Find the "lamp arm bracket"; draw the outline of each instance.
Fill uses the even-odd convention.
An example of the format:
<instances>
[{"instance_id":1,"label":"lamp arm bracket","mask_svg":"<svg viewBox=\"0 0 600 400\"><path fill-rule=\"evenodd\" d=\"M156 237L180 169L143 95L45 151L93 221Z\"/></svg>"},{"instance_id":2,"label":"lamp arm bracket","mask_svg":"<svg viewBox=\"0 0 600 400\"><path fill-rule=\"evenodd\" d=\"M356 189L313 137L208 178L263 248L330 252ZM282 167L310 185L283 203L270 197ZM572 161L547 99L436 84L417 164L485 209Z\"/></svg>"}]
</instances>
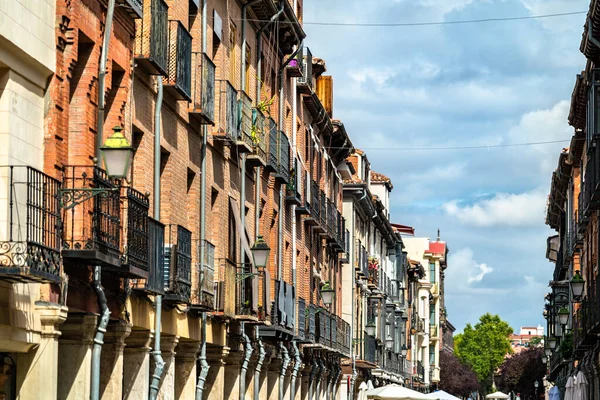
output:
<instances>
[{"instance_id":1,"label":"lamp arm bracket","mask_svg":"<svg viewBox=\"0 0 600 400\"><path fill-rule=\"evenodd\" d=\"M59 189L60 207L65 210L69 210L86 201L96 196L104 196L119 191L121 187L115 187L113 188L63 188Z\"/></svg>"}]
</instances>

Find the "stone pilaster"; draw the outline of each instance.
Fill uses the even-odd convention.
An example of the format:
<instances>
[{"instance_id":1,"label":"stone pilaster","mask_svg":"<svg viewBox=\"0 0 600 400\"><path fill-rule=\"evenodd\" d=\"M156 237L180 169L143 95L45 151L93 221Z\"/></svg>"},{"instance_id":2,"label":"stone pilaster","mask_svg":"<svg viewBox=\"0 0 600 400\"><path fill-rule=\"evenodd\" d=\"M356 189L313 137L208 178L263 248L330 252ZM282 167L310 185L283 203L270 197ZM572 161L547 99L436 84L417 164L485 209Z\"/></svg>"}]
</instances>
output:
<instances>
[{"instance_id":1,"label":"stone pilaster","mask_svg":"<svg viewBox=\"0 0 600 400\"><path fill-rule=\"evenodd\" d=\"M272 346L270 353L270 362L267 369L267 400L278 400L279 396L279 389L280 371L282 363L279 352L274 348Z\"/></svg>"},{"instance_id":2,"label":"stone pilaster","mask_svg":"<svg viewBox=\"0 0 600 400\"><path fill-rule=\"evenodd\" d=\"M100 382L100 391L102 400L121 400L123 397L123 350L125 346L125 341L131 332L131 325L121 320L117 321L111 321L108 326L104 337L101 355Z\"/></svg>"},{"instance_id":3,"label":"stone pilaster","mask_svg":"<svg viewBox=\"0 0 600 400\"><path fill-rule=\"evenodd\" d=\"M229 353L225 360L225 370L223 394L224 394L224 399L239 399L240 395L240 388L241 366L244 355L243 351L237 351Z\"/></svg>"},{"instance_id":4,"label":"stone pilaster","mask_svg":"<svg viewBox=\"0 0 600 400\"><path fill-rule=\"evenodd\" d=\"M152 340L154 336L149 330L133 330L125 341L126 346L123 355L123 400L148 400L150 383L150 355Z\"/></svg>"},{"instance_id":5,"label":"stone pilaster","mask_svg":"<svg viewBox=\"0 0 600 400\"><path fill-rule=\"evenodd\" d=\"M208 373L203 394L203 400L225 400L224 394L225 378L225 359L229 353L229 348L225 347L207 347L207 361L210 367Z\"/></svg>"},{"instance_id":6,"label":"stone pilaster","mask_svg":"<svg viewBox=\"0 0 600 400\"><path fill-rule=\"evenodd\" d=\"M58 372L58 339L61 334L59 330L60 326L67 318L67 308L53 304L36 304L35 311L38 315L41 323L40 342L38 346L28 352L17 355L17 385L20 389L18 395L21 400L56 400L58 392L57 378Z\"/></svg>"},{"instance_id":7,"label":"stone pilaster","mask_svg":"<svg viewBox=\"0 0 600 400\"><path fill-rule=\"evenodd\" d=\"M175 399L184 400L195 398L196 380L197 374L196 363L201 342L195 341L180 341L175 350Z\"/></svg>"},{"instance_id":8,"label":"stone pilaster","mask_svg":"<svg viewBox=\"0 0 600 400\"><path fill-rule=\"evenodd\" d=\"M157 399L160 400L175 400L175 349L179 341L179 336L162 335L161 338L161 350L163 361L165 363ZM154 368L154 364L152 361L151 370L151 375Z\"/></svg>"},{"instance_id":9,"label":"stone pilaster","mask_svg":"<svg viewBox=\"0 0 600 400\"><path fill-rule=\"evenodd\" d=\"M58 399L63 400L75 400L86 399L90 397L91 363L93 340L97 324L97 316L92 314L69 314L66 320L61 327L62 335L59 340L58 353Z\"/></svg>"}]
</instances>

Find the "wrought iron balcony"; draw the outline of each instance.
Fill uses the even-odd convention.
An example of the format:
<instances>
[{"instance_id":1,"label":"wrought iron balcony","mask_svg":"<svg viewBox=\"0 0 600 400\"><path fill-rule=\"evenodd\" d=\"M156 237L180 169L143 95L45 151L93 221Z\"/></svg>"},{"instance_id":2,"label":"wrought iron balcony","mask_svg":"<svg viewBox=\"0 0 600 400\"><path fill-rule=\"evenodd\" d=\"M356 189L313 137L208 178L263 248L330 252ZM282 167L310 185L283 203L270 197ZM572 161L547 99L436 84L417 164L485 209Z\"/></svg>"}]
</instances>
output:
<instances>
[{"instance_id":1,"label":"wrought iron balcony","mask_svg":"<svg viewBox=\"0 0 600 400\"><path fill-rule=\"evenodd\" d=\"M310 189L307 191L306 198L306 202L309 213L305 219L305 223L311 226L318 226L320 223L320 216L321 212L320 203L320 197L319 186L313 179L307 181L307 185Z\"/></svg>"},{"instance_id":2,"label":"wrought iron balcony","mask_svg":"<svg viewBox=\"0 0 600 400\"><path fill-rule=\"evenodd\" d=\"M279 163L278 140L278 131L276 122L272 118L268 118L268 147L267 164L265 169L271 172L276 173L279 169Z\"/></svg>"},{"instance_id":3,"label":"wrought iron balcony","mask_svg":"<svg viewBox=\"0 0 600 400\"><path fill-rule=\"evenodd\" d=\"M126 194L122 200L124 205L123 219L125 231L123 237L126 241L123 245L123 258L120 270L124 273L128 273L134 276L144 278L148 277L149 271L149 256L150 250L148 210L149 212L149 200L147 196L132 188L126 188Z\"/></svg>"},{"instance_id":4,"label":"wrought iron balcony","mask_svg":"<svg viewBox=\"0 0 600 400\"><path fill-rule=\"evenodd\" d=\"M302 298L298 298L298 309L296 327L297 325L297 338L302 341L306 339L306 314L308 310L306 305L306 301Z\"/></svg>"},{"instance_id":5,"label":"wrought iron balcony","mask_svg":"<svg viewBox=\"0 0 600 400\"><path fill-rule=\"evenodd\" d=\"M133 18L143 18L143 0L117 0L117 4L129 14Z\"/></svg>"},{"instance_id":6,"label":"wrought iron balcony","mask_svg":"<svg viewBox=\"0 0 600 400\"><path fill-rule=\"evenodd\" d=\"M301 206L303 201L303 197L301 193L303 185L303 181L306 177L306 173L304 173L301 165L298 159L294 158L293 166L290 172L290 177L289 181L286 186L286 194L285 199L287 203L293 204L297 206Z\"/></svg>"},{"instance_id":7,"label":"wrought iron balcony","mask_svg":"<svg viewBox=\"0 0 600 400\"><path fill-rule=\"evenodd\" d=\"M239 91L238 107L239 111L238 112L239 117L238 124L238 132L240 133L236 144L240 153L247 153L251 152L255 143L252 135L253 131L252 99L243 91Z\"/></svg>"},{"instance_id":8,"label":"wrought iron balcony","mask_svg":"<svg viewBox=\"0 0 600 400\"><path fill-rule=\"evenodd\" d=\"M165 233L164 262L164 301L177 304L186 304L190 302L191 290L192 236L190 231L179 225L167 225Z\"/></svg>"},{"instance_id":9,"label":"wrought iron balcony","mask_svg":"<svg viewBox=\"0 0 600 400\"><path fill-rule=\"evenodd\" d=\"M204 311L213 310L215 301L215 260L214 258L215 246L207 240L199 243L197 250L197 261L195 267L195 279L191 300L192 308ZM202 249L204 252L204 259L201 260Z\"/></svg>"},{"instance_id":10,"label":"wrought iron balcony","mask_svg":"<svg viewBox=\"0 0 600 400\"><path fill-rule=\"evenodd\" d=\"M349 356L350 354L352 343L352 334L350 326L348 322L339 317L335 317L337 318L337 329L338 335L337 337L338 347L340 351L343 355Z\"/></svg>"},{"instance_id":11,"label":"wrought iron balcony","mask_svg":"<svg viewBox=\"0 0 600 400\"><path fill-rule=\"evenodd\" d=\"M252 124L251 129L252 151L247 157L247 163L253 167L262 167L266 166L267 160L267 144L268 134L267 136L269 122L258 108L252 108Z\"/></svg>"},{"instance_id":12,"label":"wrought iron balcony","mask_svg":"<svg viewBox=\"0 0 600 400\"><path fill-rule=\"evenodd\" d=\"M331 347L331 332L330 334L331 327L330 316L328 312L324 309L320 309L316 316L316 342L322 345L327 347Z\"/></svg>"},{"instance_id":13,"label":"wrought iron balcony","mask_svg":"<svg viewBox=\"0 0 600 400\"><path fill-rule=\"evenodd\" d=\"M368 271L367 278L368 284L374 287L379 287L380 282L379 281L379 271L380 265L377 263L372 259L368 262Z\"/></svg>"},{"instance_id":14,"label":"wrought iron balcony","mask_svg":"<svg viewBox=\"0 0 600 400\"><path fill-rule=\"evenodd\" d=\"M238 278L236 289L236 318L241 320L264 321L267 315L265 311L264 304L268 305L270 293L267 293L267 288L264 274L254 274L244 278ZM250 265L244 265L245 273L250 274Z\"/></svg>"},{"instance_id":15,"label":"wrought iron balcony","mask_svg":"<svg viewBox=\"0 0 600 400\"><path fill-rule=\"evenodd\" d=\"M59 282L61 278L61 258L60 254L61 240L60 234L61 222L59 200L59 182L34 168L25 166L2 166L0 170L0 182L3 195L0 201L4 205L3 226L0 236L0 279L15 282Z\"/></svg>"},{"instance_id":16,"label":"wrought iron balcony","mask_svg":"<svg viewBox=\"0 0 600 400\"><path fill-rule=\"evenodd\" d=\"M136 26L135 49L134 47L135 61L138 66L145 70L150 74L161 75L167 75L168 67L169 45L168 6L164 0L145 0L143 3L143 18L135 21Z\"/></svg>"},{"instance_id":17,"label":"wrought iron balcony","mask_svg":"<svg viewBox=\"0 0 600 400\"><path fill-rule=\"evenodd\" d=\"M152 218L148 217L148 266L149 270L147 279L133 279L133 289L140 290L150 293L157 294L163 294L165 286L164 283L164 250L165 226Z\"/></svg>"},{"instance_id":18,"label":"wrought iron balcony","mask_svg":"<svg viewBox=\"0 0 600 400\"><path fill-rule=\"evenodd\" d=\"M169 91L177 100L192 101L191 93L192 59L192 36L180 21L172 19L169 23L169 50L167 78L165 84L165 89Z\"/></svg>"},{"instance_id":19,"label":"wrought iron balcony","mask_svg":"<svg viewBox=\"0 0 600 400\"><path fill-rule=\"evenodd\" d=\"M291 60L286 66L286 70L288 77L304 78L304 70L305 66L304 65L304 50L302 45L300 45L300 48L295 58Z\"/></svg>"},{"instance_id":20,"label":"wrought iron balcony","mask_svg":"<svg viewBox=\"0 0 600 400\"><path fill-rule=\"evenodd\" d=\"M285 184L289 182L290 166L290 147L289 140L286 134L282 131L278 131L278 167L277 171L274 176L278 180Z\"/></svg>"},{"instance_id":21,"label":"wrought iron balcony","mask_svg":"<svg viewBox=\"0 0 600 400\"><path fill-rule=\"evenodd\" d=\"M350 260L350 251L351 253L350 241L351 239L349 230L344 228L343 243L344 241L344 251L340 257L340 261L344 263L348 263ZM345 227L345 220L343 220L343 227Z\"/></svg>"},{"instance_id":22,"label":"wrought iron balcony","mask_svg":"<svg viewBox=\"0 0 600 400\"><path fill-rule=\"evenodd\" d=\"M360 239L356 240L355 255L355 268L357 272L365 278L369 276L368 254L364 245L362 244Z\"/></svg>"},{"instance_id":23,"label":"wrought iron balcony","mask_svg":"<svg viewBox=\"0 0 600 400\"><path fill-rule=\"evenodd\" d=\"M216 113L217 123L215 129L214 135L223 137L228 140L233 142L237 141L239 137L238 118L237 92L229 81L225 80L217 80L216 107Z\"/></svg>"},{"instance_id":24,"label":"wrought iron balcony","mask_svg":"<svg viewBox=\"0 0 600 400\"><path fill-rule=\"evenodd\" d=\"M312 343L316 342L316 335L317 325L316 320L317 308L314 304L310 304L306 307L305 318L306 329L305 332L305 337L307 342L312 342Z\"/></svg>"},{"instance_id":25,"label":"wrought iron balcony","mask_svg":"<svg viewBox=\"0 0 600 400\"><path fill-rule=\"evenodd\" d=\"M364 332L363 339L364 337L363 345L362 360L375 364L376 360L377 346L375 338L371 336Z\"/></svg>"},{"instance_id":26,"label":"wrought iron balcony","mask_svg":"<svg viewBox=\"0 0 600 400\"><path fill-rule=\"evenodd\" d=\"M83 197L79 189L107 189L101 194L83 201L63 213L63 247L62 254L65 266L100 265L118 270L121 266L121 219L120 190L118 182L109 179L104 170L94 166L65 166L63 174L63 188L67 190L63 196L74 197ZM65 203L70 199L63 199Z\"/></svg>"},{"instance_id":27,"label":"wrought iron balcony","mask_svg":"<svg viewBox=\"0 0 600 400\"><path fill-rule=\"evenodd\" d=\"M319 193L320 215L320 219L319 219L321 227L325 232L327 229L328 214L327 213L327 199L324 191L320 189Z\"/></svg>"},{"instance_id":28,"label":"wrought iron balcony","mask_svg":"<svg viewBox=\"0 0 600 400\"><path fill-rule=\"evenodd\" d=\"M271 304L271 326L263 326L259 328L260 336L272 340L290 340L295 336L296 322L296 298L295 289L292 285L280 280L274 280L275 297Z\"/></svg>"},{"instance_id":29,"label":"wrought iron balcony","mask_svg":"<svg viewBox=\"0 0 600 400\"><path fill-rule=\"evenodd\" d=\"M424 367L421 361L418 361L416 369L416 374L418 379L422 381L424 381L425 376L425 372Z\"/></svg>"},{"instance_id":30,"label":"wrought iron balcony","mask_svg":"<svg viewBox=\"0 0 600 400\"><path fill-rule=\"evenodd\" d=\"M193 64L191 85L192 83L191 101L189 111L190 115L194 117L202 124L207 124L214 125L215 121L215 65L206 53L198 52L192 52L192 64Z\"/></svg>"}]
</instances>

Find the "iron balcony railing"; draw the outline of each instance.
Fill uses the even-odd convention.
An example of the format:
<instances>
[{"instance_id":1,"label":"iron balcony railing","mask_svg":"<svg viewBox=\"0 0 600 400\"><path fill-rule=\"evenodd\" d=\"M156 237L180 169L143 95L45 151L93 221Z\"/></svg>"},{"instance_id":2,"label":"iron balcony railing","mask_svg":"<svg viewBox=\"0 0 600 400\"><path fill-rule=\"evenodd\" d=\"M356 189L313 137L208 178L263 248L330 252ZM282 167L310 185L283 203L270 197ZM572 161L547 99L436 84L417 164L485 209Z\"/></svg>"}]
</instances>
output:
<instances>
[{"instance_id":1,"label":"iron balcony railing","mask_svg":"<svg viewBox=\"0 0 600 400\"><path fill-rule=\"evenodd\" d=\"M325 211L321 210L320 197L319 186L313 179L311 182L311 191L310 196L311 194L310 207L310 214L313 219L317 221L321 221L321 213Z\"/></svg>"},{"instance_id":2,"label":"iron balcony railing","mask_svg":"<svg viewBox=\"0 0 600 400\"><path fill-rule=\"evenodd\" d=\"M142 18L143 14L143 0L117 0L117 4L121 7L133 18Z\"/></svg>"},{"instance_id":3,"label":"iron balcony railing","mask_svg":"<svg viewBox=\"0 0 600 400\"><path fill-rule=\"evenodd\" d=\"M370 285L377 286L379 287L379 271L380 265L368 261L368 269L367 280Z\"/></svg>"},{"instance_id":4,"label":"iron balcony railing","mask_svg":"<svg viewBox=\"0 0 600 400\"><path fill-rule=\"evenodd\" d=\"M303 59L302 72L302 77L298 78L297 82L299 86L300 91L302 92L302 90L308 91L312 90L313 83L312 74L312 54L309 48L306 48L306 55Z\"/></svg>"},{"instance_id":5,"label":"iron balcony railing","mask_svg":"<svg viewBox=\"0 0 600 400\"><path fill-rule=\"evenodd\" d=\"M163 294L165 286L164 283L164 253L165 225L147 216L148 222L148 266L149 270L147 279L132 279L133 289L140 290L156 294Z\"/></svg>"},{"instance_id":6,"label":"iron balcony railing","mask_svg":"<svg viewBox=\"0 0 600 400\"><path fill-rule=\"evenodd\" d=\"M119 268L121 264L121 219L120 190L118 182L110 179L104 170L94 166L65 166L63 173L63 188L68 189L64 193L62 201L66 203L73 201L73 196L80 194L79 189L105 189L106 191L101 194L83 201L71 208L63 210L63 247L62 254L66 264L75 263L85 261L93 265L103 265L108 267Z\"/></svg>"},{"instance_id":7,"label":"iron balcony railing","mask_svg":"<svg viewBox=\"0 0 600 400\"><path fill-rule=\"evenodd\" d=\"M317 325L316 320L317 308L314 304L310 304L306 307L305 316L305 336L307 341L312 342L316 342L316 335Z\"/></svg>"},{"instance_id":8,"label":"iron balcony railing","mask_svg":"<svg viewBox=\"0 0 600 400\"><path fill-rule=\"evenodd\" d=\"M250 136L251 134L252 149L253 149L252 153L260 159L260 164L263 165L267 162L267 141L268 121L262 112L257 108L252 108L252 122Z\"/></svg>"},{"instance_id":9,"label":"iron balcony railing","mask_svg":"<svg viewBox=\"0 0 600 400\"><path fill-rule=\"evenodd\" d=\"M377 347L376 340L373 336L369 336L365 331L364 334L364 341L363 360L368 362L375 363L376 359Z\"/></svg>"},{"instance_id":10,"label":"iron balcony railing","mask_svg":"<svg viewBox=\"0 0 600 400\"><path fill-rule=\"evenodd\" d=\"M244 316L248 316L262 320L266 317L265 313L258 309L260 304L261 309L264 302L260 298L261 295L265 294L265 278L263 274L259 274L245 279L238 279L236 287L236 315L239 319Z\"/></svg>"},{"instance_id":11,"label":"iron balcony railing","mask_svg":"<svg viewBox=\"0 0 600 400\"><path fill-rule=\"evenodd\" d=\"M290 166L290 145L289 140L286 134L282 131L278 131L278 169L275 175L276 178L281 179L285 183L289 182Z\"/></svg>"},{"instance_id":12,"label":"iron balcony railing","mask_svg":"<svg viewBox=\"0 0 600 400\"><path fill-rule=\"evenodd\" d=\"M189 303L191 294L191 272L192 250L192 235L190 231L179 225L167 225L165 233L164 280L165 293L164 297L165 301L176 303Z\"/></svg>"},{"instance_id":13,"label":"iron balcony railing","mask_svg":"<svg viewBox=\"0 0 600 400\"><path fill-rule=\"evenodd\" d=\"M426 332L425 331L425 319L423 318L418 318L417 323L417 332L422 333Z\"/></svg>"},{"instance_id":14,"label":"iron balcony railing","mask_svg":"<svg viewBox=\"0 0 600 400\"><path fill-rule=\"evenodd\" d=\"M267 168L272 172L278 173L279 165L278 140L278 135L277 124L272 118L268 118L268 140L269 144L268 149L268 153Z\"/></svg>"},{"instance_id":15,"label":"iron balcony railing","mask_svg":"<svg viewBox=\"0 0 600 400\"><path fill-rule=\"evenodd\" d=\"M298 159L294 158L293 166L290 171L290 177L288 182L286 186L286 195L285 197L286 201L299 206L302 206L303 199L301 193L303 176L301 167Z\"/></svg>"},{"instance_id":16,"label":"iron balcony railing","mask_svg":"<svg viewBox=\"0 0 600 400\"><path fill-rule=\"evenodd\" d=\"M191 102L190 113L199 117L200 121L205 124L214 124L215 120L215 65L206 53L198 52L192 53L192 62L193 66L192 73Z\"/></svg>"},{"instance_id":17,"label":"iron balcony railing","mask_svg":"<svg viewBox=\"0 0 600 400\"><path fill-rule=\"evenodd\" d=\"M229 81L225 80L217 80L216 107L216 115L217 121L215 135L218 136L222 136L231 141L237 141L239 137L238 120L237 92Z\"/></svg>"},{"instance_id":18,"label":"iron balcony railing","mask_svg":"<svg viewBox=\"0 0 600 400\"><path fill-rule=\"evenodd\" d=\"M123 237L126 240L123 246L123 266L128 268L135 276L148 276L149 266L149 253L150 251L148 210L149 212L149 200L147 196L132 188L125 188L126 195L123 198L123 226L125 230Z\"/></svg>"},{"instance_id":19,"label":"iron balcony railing","mask_svg":"<svg viewBox=\"0 0 600 400\"><path fill-rule=\"evenodd\" d=\"M302 298L298 298L297 326L297 336L300 340L304 340L306 336L306 330L307 325L306 323L307 317L306 319L306 314L308 310L306 305L306 301Z\"/></svg>"},{"instance_id":20,"label":"iron balcony railing","mask_svg":"<svg viewBox=\"0 0 600 400\"><path fill-rule=\"evenodd\" d=\"M32 167L24 166L1 166L0 171L0 184L3 195L0 201L3 206L4 229L0 233L0 278L9 281L22 281L59 282L61 274L61 258L60 254L61 240L61 225L59 192L60 184L57 180Z\"/></svg>"},{"instance_id":21,"label":"iron balcony railing","mask_svg":"<svg viewBox=\"0 0 600 400\"><path fill-rule=\"evenodd\" d=\"M316 323L317 327L316 334L316 341L320 344L327 347L331 347L331 317L329 313L324 309L320 309L316 316Z\"/></svg>"},{"instance_id":22,"label":"iron balcony railing","mask_svg":"<svg viewBox=\"0 0 600 400\"><path fill-rule=\"evenodd\" d=\"M323 190L319 190L320 218L320 224L323 229L327 229L327 221L328 217L327 212L327 199L325 194Z\"/></svg>"},{"instance_id":23,"label":"iron balcony railing","mask_svg":"<svg viewBox=\"0 0 600 400\"><path fill-rule=\"evenodd\" d=\"M295 291L292 285L280 280L275 280L275 298L272 304L271 320L272 324L293 332L295 328L296 319L295 314Z\"/></svg>"},{"instance_id":24,"label":"iron balcony railing","mask_svg":"<svg viewBox=\"0 0 600 400\"><path fill-rule=\"evenodd\" d=\"M424 381L425 374L425 370L423 365L421 361L418 361L416 371L417 377L422 381Z\"/></svg>"},{"instance_id":25,"label":"iron balcony railing","mask_svg":"<svg viewBox=\"0 0 600 400\"><path fill-rule=\"evenodd\" d=\"M350 245L350 233L348 229L345 229L344 234L344 253L343 253L341 261L344 262L349 262L350 258L350 254L351 250ZM345 222L344 220L344 224L345 226Z\"/></svg>"},{"instance_id":26,"label":"iron balcony railing","mask_svg":"<svg viewBox=\"0 0 600 400\"><path fill-rule=\"evenodd\" d=\"M143 18L135 21L136 27L135 32L136 32L134 53L137 64L152 74L163 75L167 75L168 67L169 45L168 10L168 4L163 0L145 0L143 3Z\"/></svg>"},{"instance_id":27,"label":"iron balcony railing","mask_svg":"<svg viewBox=\"0 0 600 400\"><path fill-rule=\"evenodd\" d=\"M253 124L252 99L243 91L239 91L238 108L238 113L239 117L238 124L238 131L240 134L240 138L248 147L252 148L255 144L252 136L253 130Z\"/></svg>"},{"instance_id":28,"label":"iron balcony railing","mask_svg":"<svg viewBox=\"0 0 600 400\"><path fill-rule=\"evenodd\" d=\"M197 249L197 261L195 265L193 278L194 286L191 295L191 304L196 308L200 308L204 310L213 310L215 301L215 262L214 258L215 246L207 240L199 242ZM204 259L201 260L202 249L204 252Z\"/></svg>"},{"instance_id":29,"label":"iron balcony railing","mask_svg":"<svg viewBox=\"0 0 600 400\"><path fill-rule=\"evenodd\" d=\"M169 23L169 44L168 73L164 88L173 88L172 93L178 100L192 101L191 93L192 59L192 36L179 20L171 20Z\"/></svg>"}]
</instances>

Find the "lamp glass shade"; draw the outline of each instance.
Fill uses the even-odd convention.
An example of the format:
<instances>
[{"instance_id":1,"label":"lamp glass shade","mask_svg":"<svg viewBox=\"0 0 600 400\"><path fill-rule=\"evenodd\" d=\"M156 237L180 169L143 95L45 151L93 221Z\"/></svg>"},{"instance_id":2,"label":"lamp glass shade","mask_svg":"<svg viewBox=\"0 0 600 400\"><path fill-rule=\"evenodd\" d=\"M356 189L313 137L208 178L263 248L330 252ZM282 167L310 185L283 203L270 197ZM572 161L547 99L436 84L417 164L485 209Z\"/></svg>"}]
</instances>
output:
<instances>
[{"instance_id":1,"label":"lamp glass shade","mask_svg":"<svg viewBox=\"0 0 600 400\"><path fill-rule=\"evenodd\" d=\"M251 250L254 263L256 267L262 268L266 267L267 263L269 257L270 249L268 245L262 236L258 236L256 241L250 250Z\"/></svg>"},{"instance_id":2,"label":"lamp glass shade","mask_svg":"<svg viewBox=\"0 0 600 400\"><path fill-rule=\"evenodd\" d=\"M540 382L536 381L534 383L535 388L537 389L539 387L539 383Z\"/></svg>"},{"instance_id":3,"label":"lamp glass shade","mask_svg":"<svg viewBox=\"0 0 600 400\"><path fill-rule=\"evenodd\" d=\"M546 356L549 357L552 355L552 350L550 348L546 348L545 351Z\"/></svg>"},{"instance_id":4,"label":"lamp glass shade","mask_svg":"<svg viewBox=\"0 0 600 400\"><path fill-rule=\"evenodd\" d=\"M406 346L407 345L403 345L401 349L401 353L402 357L406 357L408 352L408 350Z\"/></svg>"},{"instance_id":5,"label":"lamp glass shade","mask_svg":"<svg viewBox=\"0 0 600 400\"><path fill-rule=\"evenodd\" d=\"M564 326L565 325L568 323L569 317L569 312L566 308L562 307L558 312L558 315L559 323Z\"/></svg>"},{"instance_id":6,"label":"lamp glass shade","mask_svg":"<svg viewBox=\"0 0 600 400\"><path fill-rule=\"evenodd\" d=\"M127 177L131 166L132 157L133 153L133 149L121 132L123 128L115 126L113 135L107 139L104 145L100 148L106 172L109 178L114 178L121 179Z\"/></svg>"},{"instance_id":7,"label":"lamp glass shade","mask_svg":"<svg viewBox=\"0 0 600 400\"><path fill-rule=\"evenodd\" d=\"M541 362L545 364L547 361L547 357L545 354L544 356L542 356L541 360L543 361Z\"/></svg>"},{"instance_id":8,"label":"lamp glass shade","mask_svg":"<svg viewBox=\"0 0 600 400\"><path fill-rule=\"evenodd\" d=\"M386 339L386 344L385 342L386 347L388 350L393 348L394 341L392 337L390 336L389 335Z\"/></svg>"},{"instance_id":9,"label":"lamp glass shade","mask_svg":"<svg viewBox=\"0 0 600 400\"><path fill-rule=\"evenodd\" d=\"M573 276L570 282L571 291L573 299L578 301L581 297L583 293L585 282L581 275L580 275L579 271L576 271L576 272Z\"/></svg>"},{"instance_id":10,"label":"lamp glass shade","mask_svg":"<svg viewBox=\"0 0 600 400\"><path fill-rule=\"evenodd\" d=\"M550 349L554 349L555 348L557 343L555 342L557 341L555 337L554 336L550 336L549 338L548 336L548 344Z\"/></svg>"},{"instance_id":11,"label":"lamp glass shade","mask_svg":"<svg viewBox=\"0 0 600 400\"><path fill-rule=\"evenodd\" d=\"M321 288L320 292L322 300L325 305L331 305L333 302L334 295L335 293L334 289L330 286L329 282L326 282L324 286Z\"/></svg>"},{"instance_id":12,"label":"lamp glass shade","mask_svg":"<svg viewBox=\"0 0 600 400\"><path fill-rule=\"evenodd\" d=\"M368 323L365 326L366 333L370 336L374 336L375 335L376 327L375 323L372 321Z\"/></svg>"}]
</instances>

